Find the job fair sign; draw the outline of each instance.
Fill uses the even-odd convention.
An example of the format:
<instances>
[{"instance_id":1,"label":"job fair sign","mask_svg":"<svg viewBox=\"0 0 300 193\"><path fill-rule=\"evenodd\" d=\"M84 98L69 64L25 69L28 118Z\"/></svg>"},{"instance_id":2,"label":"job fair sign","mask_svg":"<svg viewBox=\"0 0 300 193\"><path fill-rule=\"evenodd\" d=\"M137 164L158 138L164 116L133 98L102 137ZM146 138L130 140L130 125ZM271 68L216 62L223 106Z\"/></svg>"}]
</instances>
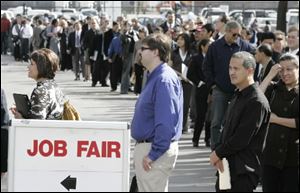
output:
<instances>
[{"instance_id":1,"label":"job fair sign","mask_svg":"<svg viewBox=\"0 0 300 193\"><path fill-rule=\"evenodd\" d=\"M128 123L110 122L69 121L28 120L13 120L9 135L9 167L8 178L9 191L25 191L46 192L76 191L85 192L89 191L114 192L127 192L129 188L130 150L130 132Z\"/></svg>"}]
</instances>

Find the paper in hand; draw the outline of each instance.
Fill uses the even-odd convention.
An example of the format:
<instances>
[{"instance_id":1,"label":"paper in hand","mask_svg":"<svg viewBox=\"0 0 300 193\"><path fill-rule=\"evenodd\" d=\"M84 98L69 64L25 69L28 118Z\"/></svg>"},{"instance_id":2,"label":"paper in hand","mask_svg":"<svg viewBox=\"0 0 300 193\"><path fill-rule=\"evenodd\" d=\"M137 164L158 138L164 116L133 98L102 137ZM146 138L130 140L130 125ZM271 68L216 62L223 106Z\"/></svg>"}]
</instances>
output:
<instances>
[{"instance_id":1,"label":"paper in hand","mask_svg":"<svg viewBox=\"0 0 300 193\"><path fill-rule=\"evenodd\" d=\"M231 181L229 168L229 164L226 158L223 158L222 161L224 169L224 170L222 173L219 169L218 173L219 171L219 189L222 190L226 190L231 189Z\"/></svg>"}]
</instances>

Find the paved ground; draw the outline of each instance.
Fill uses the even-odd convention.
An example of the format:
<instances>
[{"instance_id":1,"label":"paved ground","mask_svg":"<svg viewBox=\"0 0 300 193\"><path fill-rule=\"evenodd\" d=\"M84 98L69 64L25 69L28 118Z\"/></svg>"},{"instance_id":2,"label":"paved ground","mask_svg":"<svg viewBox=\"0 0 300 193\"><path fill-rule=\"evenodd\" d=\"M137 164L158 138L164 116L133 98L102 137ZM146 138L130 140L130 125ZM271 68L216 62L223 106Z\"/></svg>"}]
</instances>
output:
<instances>
[{"instance_id":1,"label":"paved ground","mask_svg":"<svg viewBox=\"0 0 300 193\"><path fill-rule=\"evenodd\" d=\"M113 93L109 92L110 88L103 88L99 86L95 87L91 87L91 82L74 81L74 74L70 71L65 72L58 72L56 79L63 91L70 99L72 103L79 111L83 120L106 121L131 121L137 96L133 94L125 95L121 95L117 92ZM175 170L170 178L169 191L176 192L214 192L215 174L215 170L210 166L208 157L210 152L209 148L204 147L203 138L201 139L199 148L193 148L191 141L192 135L191 133L183 135L179 143L180 148L179 155ZM10 56L1 56L1 87L5 89L9 107L13 104L12 93L24 93L30 96L32 90L35 86L35 82L27 77L27 63L15 62L13 60ZM134 172L132 169L132 158L131 161L131 178ZM1 184L1 190L5 191L5 186ZM131 150L133 150L134 143L132 141Z\"/></svg>"}]
</instances>

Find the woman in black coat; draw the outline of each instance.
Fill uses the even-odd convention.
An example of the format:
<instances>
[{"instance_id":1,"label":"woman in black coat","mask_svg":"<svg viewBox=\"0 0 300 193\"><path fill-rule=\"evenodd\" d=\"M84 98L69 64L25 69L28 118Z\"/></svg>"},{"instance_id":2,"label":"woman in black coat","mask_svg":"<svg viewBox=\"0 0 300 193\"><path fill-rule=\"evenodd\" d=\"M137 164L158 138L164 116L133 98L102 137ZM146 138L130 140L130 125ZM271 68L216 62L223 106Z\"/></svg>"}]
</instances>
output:
<instances>
[{"instance_id":1,"label":"woman in black coat","mask_svg":"<svg viewBox=\"0 0 300 193\"><path fill-rule=\"evenodd\" d=\"M196 107L196 118L193 137L192 142L193 140L193 145L194 147L198 147L200 137L204 124L208 107L208 105L207 101L209 93L209 89L206 84L202 69L204 58L210 44L211 43L209 39L204 39L199 42L198 48L199 52L197 55L193 56L187 74L187 78L193 82L193 83L196 87L197 88L195 93ZM210 129L207 124L205 127L205 140L206 146L209 146L210 134Z\"/></svg>"},{"instance_id":2,"label":"woman in black coat","mask_svg":"<svg viewBox=\"0 0 300 193\"><path fill-rule=\"evenodd\" d=\"M180 34L179 34L177 38L177 42L178 48L172 52L171 59L171 66L175 71L178 75L181 80L182 85L183 89L184 104L183 121L183 132L187 132L188 130L188 126L187 122L191 96L192 88L192 82L187 79L186 75L192 58L192 54L190 50L190 38L188 34L184 33Z\"/></svg>"},{"instance_id":3,"label":"woman in black coat","mask_svg":"<svg viewBox=\"0 0 300 193\"><path fill-rule=\"evenodd\" d=\"M272 113L270 120L270 124L263 156L263 192L299 192L299 62L297 56L289 54L284 54L279 60L279 64L274 65L269 73L260 86L265 93L269 101ZM279 82L269 84L271 81L279 72L281 79Z\"/></svg>"}]
</instances>

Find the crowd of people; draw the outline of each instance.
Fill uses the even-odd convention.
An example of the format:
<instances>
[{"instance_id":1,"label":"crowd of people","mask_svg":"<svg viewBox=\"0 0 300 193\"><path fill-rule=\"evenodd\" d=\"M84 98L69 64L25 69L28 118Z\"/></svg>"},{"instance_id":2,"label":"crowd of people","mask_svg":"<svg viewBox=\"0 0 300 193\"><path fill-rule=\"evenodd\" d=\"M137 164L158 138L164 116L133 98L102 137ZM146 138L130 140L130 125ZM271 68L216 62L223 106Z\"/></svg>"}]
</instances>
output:
<instances>
[{"instance_id":1,"label":"crowd of people","mask_svg":"<svg viewBox=\"0 0 300 193\"><path fill-rule=\"evenodd\" d=\"M283 31L258 30L255 20L248 28L222 14L214 23L208 23L200 17L195 20L183 21L175 17L174 12L170 11L166 15L166 21L159 26L142 26L135 17L130 20L120 17L111 23L108 16L104 14L98 18L87 17L85 21L67 21L64 17L54 19L49 23L45 16L32 23L28 18L17 15L15 21L8 21L4 14L1 19L1 40L7 39L11 35L14 47L13 54L16 61L31 61L30 76L38 82L38 88L58 91L53 80L56 69L64 70L73 69L75 82L82 78L86 81L91 81L91 86L95 87L98 83L103 87L111 87L111 92L115 92L120 84L120 94L136 93L141 94L138 100L133 120L133 138L137 140L135 160L138 185L140 190L149 191L157 190L162 191L167 190L168 177L176 161L178 153L178 141L182 133L189 132L189 117L194 127L192 145L198 148L201 132L205 128L205 145L213 150L210 159L211 164L221 171L223 170L223 157L228 160L230 167L232 191L254 191L262 175L263 191L298 191L299 181L299 105L299 26L288 28L287 37ZM49 119L60 117L62 100L49 104L60 104L45 108L37 101L37 109L42 109L32 114L34 118ZM53 67L40 77L42 63L47 63ZM7 54L7 44L2 41L1 54ZM22 118L15 109L11 109L17 118ZM146 131L139 131L142 127ZM215 190L220 190L218 185ZM46 109L52 112L42 111Z\"/></svg>"}]
</instances>

